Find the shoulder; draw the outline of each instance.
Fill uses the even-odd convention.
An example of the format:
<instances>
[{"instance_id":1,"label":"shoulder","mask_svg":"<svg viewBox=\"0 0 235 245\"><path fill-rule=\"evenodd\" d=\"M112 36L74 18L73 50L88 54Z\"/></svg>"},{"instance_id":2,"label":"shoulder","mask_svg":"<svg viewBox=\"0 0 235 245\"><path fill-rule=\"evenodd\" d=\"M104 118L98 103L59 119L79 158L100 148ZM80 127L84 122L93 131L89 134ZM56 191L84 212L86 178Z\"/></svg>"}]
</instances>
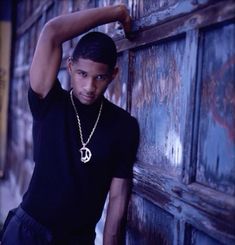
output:
<instances>
[{"instance_id":1,"label":"shoulder","mask_svg":"<svg viewBox=\"0 0 235 245\"><path fill-rule=\"evenodd\" d=\"M110 101L105 98L104 100L104 104L106 109L105 108L107 114L111 115L117 119L128 120L132 120L133 117L131 116L129 112L128 112L122 108L116 105Z\"/></svg>"},{"instance_id":2,"label":"shoulder","mask_svg":"<svg viewBox=\"0 0 235 245\"><path fill-rule=\"evenodd\" d=\"M45 97L41 97L38 93L33 90L31 86L29 88L28 93L30 98L32 97L42 102L45 101L49 100L49 99L60 96L65 96L68 92L62 88L60 81L57 79L56 79L52 88L50 89Z\"/></svg>"},{"instance_id":3,"label":"shoulder","mask_svg":"<svg viewBox=\"0 0 235 245\"><path fill-rule=\"evenodd\" d=\"M122 108L116 105L109 101L110 100L105 99L105 102L106 112L111 119L112 117L112 121L120 128L122 128L126 130L130 130L133 131L138 130L138 123L136 119L128 112Z\"/></svg>"},{"instance_id":4,"label":"shoulder","mask_svg":"<svg viewBox=\"0 0 235 245\"><path fill-rule=\"evenodd\" d=\"M57 110L62 110L63 106L61 105L65 105L69 97L67 91L62 88L60 83L58 79L54 82L54 83L53 87L51 89L45 97L41 98L39 94L38 94L30 87L28 91L28 100L30 108L32 114L35 119L40 119L44 118L47 114L52 112L53 111L57 108L59 109Z\"/></svg>"}]
</instances>

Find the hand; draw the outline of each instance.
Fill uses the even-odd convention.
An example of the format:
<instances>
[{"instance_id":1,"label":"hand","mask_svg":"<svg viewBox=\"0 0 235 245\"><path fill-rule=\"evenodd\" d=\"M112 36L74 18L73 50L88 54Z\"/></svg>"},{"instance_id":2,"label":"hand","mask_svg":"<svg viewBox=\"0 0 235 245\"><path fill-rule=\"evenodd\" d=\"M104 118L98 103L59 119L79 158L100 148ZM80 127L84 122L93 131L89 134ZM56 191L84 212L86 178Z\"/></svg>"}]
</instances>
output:
<instances>
[{"instance_id":1,"label":"hand","mask_svg":"<svg viewBox=\"0 0 235 245\"><path fill-rule=\"evenodd\" d=\"M131 31L131 16L129 15L129 11L126 6L125 4L121 4L119 5L120 15L119 20L123 27L126 37L128 38L129 34Z\"/></svg>"}]
</instances>

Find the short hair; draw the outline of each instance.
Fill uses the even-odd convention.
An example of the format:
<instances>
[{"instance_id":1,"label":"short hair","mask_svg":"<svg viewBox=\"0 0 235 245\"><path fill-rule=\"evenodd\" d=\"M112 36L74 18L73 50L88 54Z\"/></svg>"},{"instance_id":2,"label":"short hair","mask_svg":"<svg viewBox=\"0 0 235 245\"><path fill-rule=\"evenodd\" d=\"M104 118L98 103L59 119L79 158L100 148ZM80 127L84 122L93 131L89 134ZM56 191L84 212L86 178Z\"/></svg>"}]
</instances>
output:
<instances>
[{"instance_id":1,"label":"short hair","mask_svg":"<svg viewBox=\"0 0 235 245\"><path fill-rule=\"evenodd\" d=\"M106 64L108 65L110 70L113 70L116 64L117 56L117 51L116 46L112 38L105 34L100 32L89 32L80 39L77 44L73 52L72 58L76 61L80 58L89 59L95 62Z\"/></svg>"}]
</instances>

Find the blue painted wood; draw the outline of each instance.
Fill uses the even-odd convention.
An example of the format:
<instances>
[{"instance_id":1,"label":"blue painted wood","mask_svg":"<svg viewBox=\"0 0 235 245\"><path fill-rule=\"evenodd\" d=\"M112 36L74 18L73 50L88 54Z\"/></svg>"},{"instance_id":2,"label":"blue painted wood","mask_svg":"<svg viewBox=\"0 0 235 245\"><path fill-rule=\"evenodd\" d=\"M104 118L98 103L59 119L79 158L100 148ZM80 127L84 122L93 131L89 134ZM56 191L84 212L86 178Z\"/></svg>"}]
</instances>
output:
<instances>
[{"instance_id":1,"label":"blue painted wood","mask_svg":"<svg viewBox=\"0 0 235 245\"><path fill-rule=\"evenodd\" d=\"M231 23L201 32L201 39L200 47L202 54L200 62L202 66L199 76L200 88L200 99L199 126L198 137L197 168L196 181L219 191L235 196L235 104L234 100L235 96L235 50L233 45L235 42L235 24Z\"/></svg>"},{"instance_id":2,"label":"blue painted wood","mask_svg":"<svg viewBox=\"0 0 235 245\"><path fill-rule=\"evenodd\" d=\"M149 47L136 50L133 66L132 114L139 120L141 137L139 149L138 159L143 162L153 165L172 176L180 176L182 171L184 137L186 128L187 112L184 107L190 92L187 81L182 79L185 71L184 63L185 41L184 37L172 40L154 44Z\"/></svg>"},{"instance_id":3,"label":"blue painted wood","mask_svg":"<svg viewBox=\"0 0 235 245\"><path fill-rule=\"evenodd\" d=\"M136 194L132 195L131 203L129 208L128 219L129 224L127 231L127 244L132 245L141 245L146 244L152 245L156 244L169 245L174 245L174 217L168 213L154 205L150 202Z\"/></svg>"}]
</instances>

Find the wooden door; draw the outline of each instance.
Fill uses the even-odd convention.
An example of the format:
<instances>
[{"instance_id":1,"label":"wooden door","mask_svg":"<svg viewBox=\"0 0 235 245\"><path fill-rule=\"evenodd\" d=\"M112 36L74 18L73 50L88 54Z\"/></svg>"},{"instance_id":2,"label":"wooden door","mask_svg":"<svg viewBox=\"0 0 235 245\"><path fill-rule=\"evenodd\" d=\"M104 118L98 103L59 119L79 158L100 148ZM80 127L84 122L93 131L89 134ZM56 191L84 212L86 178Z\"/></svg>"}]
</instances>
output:
<instances>
[{"instance_id":1,"label":"wooden door","mask_svg":"<svg viewBox=\"0 0 235 245\"><path fill-rule=\"evenodd\" d=\"M118 78L115 87L108 93L113 100L129 110L139 121L141 137L137 162L134 169L133 192L129 208L127 226L127 245L178 244L211 245L224 244L235 244L235 49L235 1L186 1L182 0L162 1L139 1L128 1L134 17L134 24L135 34L132 41L124 40L116 41L120 52L119 63L124 70L128 69L128 77Z\"/></svg>"}]
</instances>

